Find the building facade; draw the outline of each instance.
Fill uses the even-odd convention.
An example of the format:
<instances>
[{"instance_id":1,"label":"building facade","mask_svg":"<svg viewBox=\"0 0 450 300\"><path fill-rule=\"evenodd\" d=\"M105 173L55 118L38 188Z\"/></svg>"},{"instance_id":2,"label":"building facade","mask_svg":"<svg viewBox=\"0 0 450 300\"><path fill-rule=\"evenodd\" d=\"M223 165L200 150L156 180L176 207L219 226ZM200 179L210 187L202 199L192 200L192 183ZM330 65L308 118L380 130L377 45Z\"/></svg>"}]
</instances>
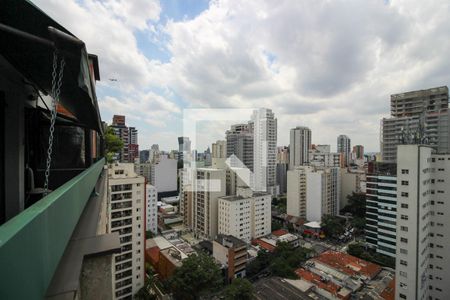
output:
<instances>
[{"instance_id":1,"label":"building facade","mask_svg":"<svg viewBox=\"0 0 450 300\"><path fill-rule=\"evenodd\" d=\"M288 171L287 180L287 214L305 219L311 221L321 221L322 215L336 215L339 210L340 186L340 174L338 168L317 168L309 166L303 166Z\"/></svg>"},{"instance_id":2,"label":"building facade","mask_svg":"<svg viewBox=\"0 0 450 300\"><path fill-rule=\"evenodd\" d=\"M168 192L177 190L177 160L168 158L167 155L160 155L160 159L151 164L150 173L150 178L149 182L156 187L159 193Z\"/></svg>"},{"instance_id":3,"label":"building facade","mask_svg":"<svg viewBox=\"0 0 450 300\"><path fill-rule=\"evenodd\" d=\"M366 220L365 235L367 244L378 252L392 257L396 257L396 245L397 201L397 172L395 163L373 163L373 166L367 175L366 194Z\"/></svg>"},{"instance_id":4,"label":"building facade","mask_svg":"<svg viewBox=\"0 0 450 300\"><path fill-rule=\"evenodd\" d=\"M277 163L276 168L276 180L278 187L279 185L279 190L280 194L286 194L287 190L287 178L288 164L286 163Z\"/></svg>"},{"instance_id":5,"label":"building facade","mask_svg":"<svg viewBox=\"0 0 450 300\"><path fill-rule=\"evenodd\" d=\"M391 95L391 116L388 118L383 118L381 122L381 149L383 162L395 162L397 157L397 145L401 144L401 140L402 133L408 134L422 129L429 145L433 146L438 153L449 153L450 147L450 139L449 135L450 121L450 113L448 109L448 104L449 98L448 87L443 86L434 88Z\"/></svg>"},{"instance_id":6,"label":"building facade","mask_svg":"<svg viewBox=\"0 0 450 300\"><path fill-rule=\"evenodd\" d=\"M263 108L253 111L252 120L254 126L253 137L254 153L253 157L254 189L257 191L266 191L273 195L277 195L279 192L279 188L276 184L276 165L277 143L277 121L272 110Z\"/></svg>"},{"instance_id":7,"label":"building facade","mask_svg":"<svg viewBox=\"0 0 450 300\"><path fill-rule=\"evenodd\" d=\"M341 157L341 167L347 167L349 164L350 155L351 151L351 141L349 137L345 135L339 135L337 139L337 152L340 153Z\"/></svg>"},{"instance_id":8,"label":"building facade","mask_svg":"<svg viewBox=\"0 0 450 300\"><path fill-rule=\"evenodd\" d=\"M179 150L178 151L178 160L182 161L186 160L190 160L189 159L191 155L191 142L189 138L190 137L178 137Z\"/></svg>"},{"instance_id":9,"label":"building facade","mask_svg":"<svg viewBox=\"0 0 450 300\"><path fill-rule=\"evenodd\" d=\"M158 231L157 232L158 218L158 209L157 204L158 200L157 189L153 186L149 184L146 184L146 231L150 231L154 234L156 235Z\"/></svg>"},{"instance_id":10,"label":"building facade","mask_svg":"<svg viewBox=\"0 0 450 300\"><path fill-rule=\"evenodd\" d=\"M247 253L247 246L245 242L233 236L219 234L217 238L213 242L213 249L212 253L214 258L218 261L225 267L226 271L227 282L231 283L233 279L237 278L241 278L245 277L246 273Z\"/></svg>"},{"instance_id":11,"label":"building facade","mask_svg":"<svg viewBox=\"0 0 450 300\"><path fill-rule=\"evenodd\" d=\"M312 145L309 151L309 163L311 166L322 167L340 167L340 154L336 153L330 152L330 145Z\"/></svg>"},{"instance_id":12,"label":"building facade","mask_svg":"<svg viewBox=\"0 0 450 300\"><path fill-rule=\"evenodd\" d=\"M450 214L450 204L449 200L450 194L450 154L433 154L432 147L420 145L399 145L397 157L397 236L396 241L397 245L396 258L396 299L450 299L450 287L448 283L450 276L450 223L448 215Z\"/></svg>"},{"instance_id":13,"label":"building facade","mask_svg":"<svg viewBox=\"0 0 450 300\"><path fill-rule=\"evenodd\" d=\"M253 157L254 153L253 132L253 124L254 123L250 122L246 124L238 124L232 125L230 129L226 131L226 159L234 155L242 162L244 166L253 171Z\"/></svg>"},{"instance_id":14,"label":"building facade","mask_svg":"<svg viewBox=\"0 0 450 300\"><path fill-rule=\"evenodd\" d=\"M118 232L120 237L121 249L120 253L114 255L113 278L113 291L114 299L131 299L138 290L144 286L144 242L145 236L144 225L145 193L145 179L134 172L133 164L112 164L108 170L109 218L109 225L112 232Z\"/></svg>"},{"instance_id":15,"label":"building facade","mask_svg":"<svg viewBox=\"0 0 450 300\"><path fill-rule=\"evenodd\" d=\"M253 239L269 234L271 231L271 195L267 193L255 192L248 188L238 188L236 195L220 197L218 201L218 232L221 234L230 235L243 240L248 243Z\"/></svg>"},{"instance_id":16,"label":"building facade","mask_svg":"<svg viewBox=\"0 0 450 300\"><path fill-rule=\"evenodd\" d=\"M193 189L192 198L192 229L195 235L199 237L214 238L218 232L218 198L224 196L226 192L225 183L226 181L225 170L221 169L203 168L198 168L193 171L192 185Z\"/></svg>"},{"instance_id":17,"label":"building facade","mask_svg":"<svg viewBox=\"0 0 450 300\"><path fill-rule=\"evenodd\" d=\"M289 159L289 168L292 169L298 166L307 165L309 162L309 151L311 147L311 130L307 127L299 126L290 130L290 144L289 148L290 152Z\"/></svg>"}]
</instances>

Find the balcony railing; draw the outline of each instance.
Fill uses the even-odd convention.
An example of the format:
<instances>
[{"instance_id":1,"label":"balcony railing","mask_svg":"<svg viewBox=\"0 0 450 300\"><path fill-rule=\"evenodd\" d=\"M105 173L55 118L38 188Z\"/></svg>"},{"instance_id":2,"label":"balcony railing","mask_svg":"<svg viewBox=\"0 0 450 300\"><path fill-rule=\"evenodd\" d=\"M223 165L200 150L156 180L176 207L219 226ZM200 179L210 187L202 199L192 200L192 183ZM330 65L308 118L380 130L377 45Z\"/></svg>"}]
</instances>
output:
<instances>
[{"instance_id":1,"label":"balcony railing","mask_svg":"<svg viewBox=\"0 0 450 300\"><path fill-rule=\"evenodd\" d=\"M45 297L47 289L52 278L86 204L95 186L104 166L104 159L96 163L49 194L0 227L0 299L41 299Z\"/></svg>"}]
</instances>

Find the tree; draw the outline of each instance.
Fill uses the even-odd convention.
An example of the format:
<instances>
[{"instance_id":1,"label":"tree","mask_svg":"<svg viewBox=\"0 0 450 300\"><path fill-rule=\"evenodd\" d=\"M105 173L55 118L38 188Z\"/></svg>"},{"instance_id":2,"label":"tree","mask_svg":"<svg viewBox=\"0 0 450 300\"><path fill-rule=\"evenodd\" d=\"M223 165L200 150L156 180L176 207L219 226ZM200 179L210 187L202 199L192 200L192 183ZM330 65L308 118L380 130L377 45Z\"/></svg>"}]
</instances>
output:
<instances>
[{"instance_id":1,"label":"tree","mask_svg":"<svg viewBox=\"0 0 450 300\"><path fill-rule=\"evenodd\" d=\"M225 299L233 300L234 299L248 300L253 298L254 289L252 284L251 284L249 280L242 278L235 278L230 285L226 287L225 292Z\"/></svg>"},{"instance_id":2,"label":"tree","mask_svg":"<svg viewBox=\"0 0 450 300\"><path fill-rule=\"evenodd\" d=\"M343 234L345 230L344 225L345 220L336 216L326 215L325 214L322 218L321 226L327 237L337 238L340 236L339 235Z\"/></svg>"},{"instance_id":3,"label":"tree","mask_svg":"<svg viewBox=\"0 0 450 300\"><path fill-rule=\"evenodd\" d=\"M346 212L350 213L355 217L365 218L366 204L366 197L365 193L355 193L353 192L352 194L347 196L348 202L348 203L342 210L343 213L347 213Z\"/></svg>"},{"instance_id":4,"label":"tree","mask_svg":"<svg viewBox=\"0 0 450 300\"><path fill-rule=\"evenodd\" d=\"M140 300L156 300L157 298L156 294L153 292L152 287L154 283L153 281L153 277L149 276L151 277L146 277L145 280L144 286L135 294L134 298Z\"/></svg>"},{"instance_id":5,"label":"tree","mask_svg":"<svg viewBox=\"0 0 450 300\"><path fill-rule=\"evenodd\" d=\"M353 227L360 232L362 232L364 230L366 222L365 223L365 218L358 217L354 217L350 222Z\"/></svg>"},{"instance_id":6,"label":"tree","mask_svg":"<svg viewBox=\"0 0 450 300\"><path fill-rule=\"evenodd\" d=\"M108 126L104 137L105 145L106 157L109 164L113 161L112 156L113 158L114 153L120 152L123 148L124 144L122 140L117 136L116 136L112 127Z\"/></svg>"},{"instance_id":7,"label":"tree","mask_svg":"<svg viewBox=\"0 0 450 300\"><path fill-rule=\"evenodd\" d=\"M365 250L364 246L360 243L353 243L348 245L348 251L347 249L348 254L353 255L351 256L361 257L361 256Z\"/></svg>"},{"instance_id":8,"label":"tree","mask_svg":"<svg viewBox=\"0 0 450 300\"><path fill-rule=\"evenodd\" d=\"M154 233L153 235L152 231L148 230L147 232L146 230L146 239L149 239L154 237Z\"/></svg>"},{"instance_id":9,"label":"tree","mask_svg":"<svg viewBox=\"0 0 450 300\"><path fill-rule=\"evenodd\" d=\"M169 284L175 298L180 299L192 300L197 299L203 294L213 291L221 286L223 281L219 267L215 263L214 259L203 253L199 253L198 255L192 255L184 260L182 266L177 268Z\"/></svg>"}]
</instances>

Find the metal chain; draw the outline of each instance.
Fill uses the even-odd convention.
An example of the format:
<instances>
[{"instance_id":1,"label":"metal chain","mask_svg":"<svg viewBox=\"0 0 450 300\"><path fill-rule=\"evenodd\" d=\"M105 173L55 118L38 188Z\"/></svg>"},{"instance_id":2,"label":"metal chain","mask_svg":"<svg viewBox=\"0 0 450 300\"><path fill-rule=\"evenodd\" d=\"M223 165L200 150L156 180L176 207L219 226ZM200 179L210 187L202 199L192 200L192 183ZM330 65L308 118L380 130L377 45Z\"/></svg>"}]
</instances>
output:
<instances>
[{"instance_id":1,"label":"metal chain","mask_svg":"<svg viewBox=\"0 0 450 300\"><path fill-rule=\"evenodd\" d=\"M54 130L57 113L57 104L59 100L59 97L62 84L63 72L65 64L64 58L62 56L58 73L58 54L55 49L53 56L52 86L51 97L52 95L51 116L51 121L49 131L49 136L47 153L46 168L45 173L44 194L45 197L48 193L48 188L50 171L52 156L53 141L54 135Z\"/></svg>"}]
</instances>

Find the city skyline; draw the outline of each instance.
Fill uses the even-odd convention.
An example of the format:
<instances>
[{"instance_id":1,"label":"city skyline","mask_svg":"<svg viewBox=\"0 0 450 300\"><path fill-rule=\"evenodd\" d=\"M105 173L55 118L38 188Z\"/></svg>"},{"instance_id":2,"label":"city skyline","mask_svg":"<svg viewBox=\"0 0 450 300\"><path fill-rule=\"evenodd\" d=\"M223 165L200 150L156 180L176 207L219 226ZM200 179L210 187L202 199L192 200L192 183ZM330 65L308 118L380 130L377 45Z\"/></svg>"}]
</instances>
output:
<instances>
[{"instance_id":1,"label":"city skyline","mask_svg":"<svg viewBox=\"0 0 450 300\"><path fill-rule=\"evenodd\" d=\"M335 137L341 134L350 135L354 144L363 144L368 152L379 151L379 123L381 118L389 116L390 95L406 91L448 85L450 68L444 59L450 50L449 36L450 20L444 16L449 4L440 5L436 2L372 1L368 2L350 1L345 5L334 3L267 3L260 5L250 2L240 3L224 1L138 1L120 2L66 1L58 3L40 0L36 4L87 43L89 52L99 54L102 80L96 88L103 120L110 120L113 114L127 114L130 126L139 128L141 149L148 149L153 144L158 144L164 149L177 149L177 136L182 136L182 109L199 107L222 108L265 107L273 110L279 120L278 145L289 145L288 129L298 126L307 126L315 133L313 143L334 145ZM223 133L229 126L216 124L208 130L212 140L207 143L223 138ZM250 28L254 34L249 35L243 28Z\"/></svg>"}]
</instances>

